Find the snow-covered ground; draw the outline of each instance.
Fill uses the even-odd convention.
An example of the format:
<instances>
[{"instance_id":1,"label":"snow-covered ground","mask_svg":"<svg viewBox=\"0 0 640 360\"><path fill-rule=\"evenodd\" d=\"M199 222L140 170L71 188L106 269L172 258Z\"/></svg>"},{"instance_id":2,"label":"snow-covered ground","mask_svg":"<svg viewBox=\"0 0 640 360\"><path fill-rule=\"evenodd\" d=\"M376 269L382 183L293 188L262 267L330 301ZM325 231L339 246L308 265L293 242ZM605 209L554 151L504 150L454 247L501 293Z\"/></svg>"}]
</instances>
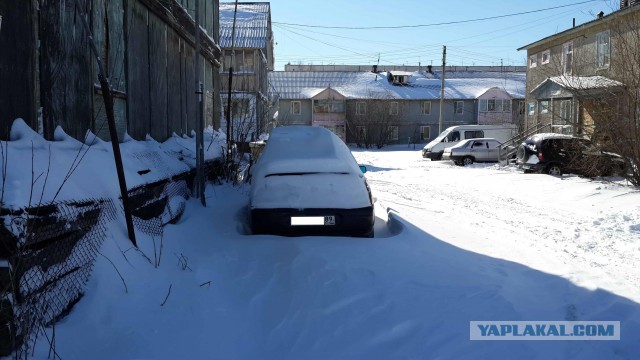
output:
<instances>
[{"instance_id":1,"label":"snow-covered ground","mask_svg":"<svg viewBox=\"0 0 640 360\"><path fill-rule=\"evenodd\" d=\"M161 257L151 238L139 233L140 252L130 248L123 225L114 224L101 252L110 259L99 257L86 294L67 318L55 326L56 350L63 359L582 359L637 358L640 353L640 211L640 191L625 185L570 176L525 175L513 169L484 164L463 168L444 162L432 162L422 159L419 151L394 148L381 151L354 151L356 158L370 169L366 175L377 200L376 238L355 238L251 236L243 232L249 187L209 186L207 208L192 199L179 223L165 227ZM469 320L604 320L621 322L621 341L469 341ZM35 358L46 358L50 347L41 335ZM126 289L111 261L123 277ZM160 266L152 265L158 255ZM386 208L392 209L388 220Z\"/></svg>"}]
</instances>

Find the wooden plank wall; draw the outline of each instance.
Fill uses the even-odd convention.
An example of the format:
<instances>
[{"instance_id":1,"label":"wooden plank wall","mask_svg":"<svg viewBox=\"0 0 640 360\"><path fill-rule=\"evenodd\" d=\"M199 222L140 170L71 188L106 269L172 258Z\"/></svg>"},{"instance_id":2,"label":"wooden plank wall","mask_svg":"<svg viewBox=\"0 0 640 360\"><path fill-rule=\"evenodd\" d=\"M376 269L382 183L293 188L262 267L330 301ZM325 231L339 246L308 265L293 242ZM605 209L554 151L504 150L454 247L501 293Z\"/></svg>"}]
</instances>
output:
<instances>
[{"instance_id":1,"label":"wooden plank wall","mask_svg":"<svg viewBox=\"0 0 640 360\"><path fill-rule=\"evenodd\" d=\"M149 133L153 138L161 141L167 138L170 134L168 131L168 103L174 100L168 96L168 90L167 86L168 82L167 63L167 27L159 17L149 13L149 77L151 106L150 113Z\"/></svg>"},{"instance_id":2,"label":"wooden plank wall","mask_svg":"<svg viewBox=\"0 0 640 360\"><path fill-rule=\"evenodd\" d=\"M52 139L55 128L60 125L66 133L78 139L83 139L87 129L91 128L93 108L92 93L93 85L91 76L86 76L91 73L89 58L89 46L85 30L77 17L74 0L62 0L54 2L43 2L40 6L40 17L39 28L41 47L40 80L42 98L44 132L45 138Z\"/></svg>"},{"instance_id":3,"label":"wooden plank wall","mask_svg":"<svg viewBox=\"0 0 640 360\"><path fill-rule=\"evenodd\" d=\"M182 134L182 109L183 97L180 91L182 87L182 71L181 40L177 33L171 29L167 29L167 49L168 53L167 62L167 84L168 88L167 95L167 108L168 130L169 136L173 131L177 134Z\"/></svg>"},{"instance_id":4,"label":"wooden plank wall","mask_svg":"<svg viewBox=\"0 0 640 360\"><path fill-rule=\"evenodd\" d=\"M10 51L0 50L0 140L8 140L11 125L16 118L22 118L35 129L37 129L36 116L34 67L35 63L35 50L31 45L35 37L32 13L32 1L0 0L0 16L2 16L2 26L0 30L0 49L10 49Z\"/></svg>"}]
</instances>

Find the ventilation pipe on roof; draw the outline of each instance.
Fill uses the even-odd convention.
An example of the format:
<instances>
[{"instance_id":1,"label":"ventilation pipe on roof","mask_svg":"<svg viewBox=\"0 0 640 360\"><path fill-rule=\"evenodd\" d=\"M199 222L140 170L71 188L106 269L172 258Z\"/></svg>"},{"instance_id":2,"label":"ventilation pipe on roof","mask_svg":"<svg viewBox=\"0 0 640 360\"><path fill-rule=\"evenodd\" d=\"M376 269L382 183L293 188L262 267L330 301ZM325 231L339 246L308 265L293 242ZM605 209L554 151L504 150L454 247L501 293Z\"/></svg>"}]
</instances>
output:
<instances>
[{"instance_id":1,"label":"ventilation pipe on roof","mask_svg":"<svg viewBox=\"0 0 640 360\"><path fill-rule=\"evenodd\" d=\"M597 14L598 18L599 19L600 19L604 16L604 12L602 11L601 11Z\"/></svg>"},{"instance_id":2,"label":"ventilation pipe on roof","mask_svg":"<svg viewBox=\"0 0 640 360\"><path fill-rule=\"evenodd\" d=\"M576 24L576 20L577 19L573 18L573 26L571 26L575 28Z\"/></svg>"}]
</instances>

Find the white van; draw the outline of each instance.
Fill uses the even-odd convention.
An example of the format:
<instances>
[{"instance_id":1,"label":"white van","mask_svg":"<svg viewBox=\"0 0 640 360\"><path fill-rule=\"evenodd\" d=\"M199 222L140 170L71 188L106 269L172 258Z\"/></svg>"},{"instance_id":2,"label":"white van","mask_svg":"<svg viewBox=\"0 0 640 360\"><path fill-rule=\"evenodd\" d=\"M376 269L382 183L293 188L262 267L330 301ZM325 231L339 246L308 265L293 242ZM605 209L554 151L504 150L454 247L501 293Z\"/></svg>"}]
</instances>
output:
<instances>
[{"instance_id":1,"label":"white van","mask_svg":"<svg viewBox=\"0 0 640 360\"><path fill-rule=\"evenodd\" d=\"M440 135L430 142L423 148L422 153L423 158L428 158L432 160L441 160L443 152L445 147L451 147L460 141L473 138L493 138L502 143L503 143L515 136L517 131L515 124L501 124L499 125L462 125L450 127L443 131Z\"/></svg>"}]
</instances>

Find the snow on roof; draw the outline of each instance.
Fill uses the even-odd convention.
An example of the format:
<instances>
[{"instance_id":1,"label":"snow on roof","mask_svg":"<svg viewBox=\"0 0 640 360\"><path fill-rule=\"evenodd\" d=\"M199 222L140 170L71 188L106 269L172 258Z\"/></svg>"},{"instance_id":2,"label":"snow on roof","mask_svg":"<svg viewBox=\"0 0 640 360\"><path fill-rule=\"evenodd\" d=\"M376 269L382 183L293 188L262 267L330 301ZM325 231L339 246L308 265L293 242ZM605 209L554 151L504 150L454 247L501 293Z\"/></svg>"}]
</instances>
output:
<instances>
[{"instance_id":1,"label":"snow on roof","mask_svg":"<svg viewBox=\"0 0 640 360\"><path fill-rule=\"evenodd\" d=\"M415 72L411 74L412 78L409 85L393 85L387 81L387 73L357 72L311 72L277 71L268 73L273 94L281 99L310 99L329 86L349 99L383 99L428 100L439 99L441 82L439 73ZM475 99L491 88L496 87L506 91L512 98L525 98L525 73L447 72L445 76L445 99Z\"/></svg>"},{"instance_id":2,"label":"snow on roof","mask_svg":"<svg viewBox=\"0 0 640 360\"><path fill-rule=\"evenodd\" d=\"M557 133L539 133L532 136L533 139L546 140L544 139L554 138L559 139L557 138L568 139L573 139L574 137L570 135Z\"/></svg>"},{"instance_id":3,"label":"snow on roof","mask_svg":"<svg viewBox=\"0 0 640 360\"><path fill-rule=\"evenodd\" d=\"M548 80L568 89L584 90L593 89L602 89L606 88L623 86L624 85L620 82L601 76L556 76L548 79Z\"/></svg>"},{"instance_id":4,"label":"snow on roof","mask_svg":"<svg viewBox=\"0 0 640 360\"><path fill-rule=\"evenodd\" d=\"M347 173L362 174L350 151L343 141L330 131L322 127L310 126L284 126L271 130L267 144L252 172L255 178L261 178L271 174L320 172Z\"/></svg>"},{"instance_id":5,"label":"snow on roof","mask_svg":"<svg viewBox=\"0 0 640 360\"><path fill-rule=\"evenodd\" d=\"M250 3L238 3L238 7L236 17L235 37L234 48L263 48L267 47L268 39L268 32L270 17L270 3L266 2L254 2ZM235 3L220 3L219 9L220 41L220 48L231 48L231 37L233 25Z\"/></svg>"}]
</instances>

